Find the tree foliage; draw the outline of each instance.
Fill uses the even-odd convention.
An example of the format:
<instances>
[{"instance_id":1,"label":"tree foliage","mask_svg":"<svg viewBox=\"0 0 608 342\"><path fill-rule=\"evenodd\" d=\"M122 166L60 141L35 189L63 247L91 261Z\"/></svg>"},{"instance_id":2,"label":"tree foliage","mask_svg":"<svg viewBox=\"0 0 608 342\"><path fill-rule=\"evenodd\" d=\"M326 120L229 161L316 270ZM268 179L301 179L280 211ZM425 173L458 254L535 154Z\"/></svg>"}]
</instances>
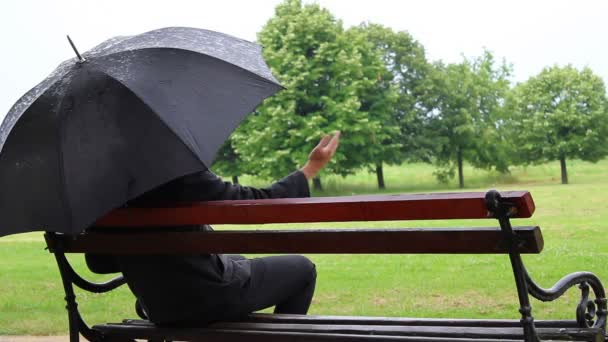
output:
<instances>
[{"instance_id":1,"label":"tree foliage","mask_svg":"<svg viewBox=\"0 0 608 342\"><path fill-rule=\"evenodd\" d=\"M398 102L398 90L394 82L394 76L384 60L387 52L382 48L385 37L374 35L376 26L361 25L350 29L346 33L350 41L356 44L361 55L364 75L370 82L359 88L358 97L361 104L360 111L366 112L371 122L374 122L379 129L375 130L371 143L367 146L368 166L376 170L379 188L384 188L385 184L382 169L383 164L396 164L402 162L401 149L402 145L398 120L394 109Z\"/></svg>"},{"instance_id":2,"label":"tree foliage","mask_svg":"<svg viewBox=\"0 0 608 342\"><path fill-rule=\"evenodd\" d=\"M383 165L415 161L436 162L438 179L446 180L458 173L459 185L464 188L463 162L467 162L476 167L507 172L511 163L530 163L561 160L563 181L567 182L566 157L594 161L608 155L608 103L603 82L587 68L579 72L571 66L548 68L528 81L510 90L511 67L504 62L498 64L490 52L455 64L427 63L423 46L406 32L396 32L381 25L366 23L344 30L341 22L317 4L303 4L301 0L284 0L258 35L267 62L285 89L267 100L247 118L221 149L213 168L220 173L233 176L252 174L267 178L279 178L301 166L322 135L340 130L343 138L333 161L323 172L346 175L366 167L376 171L379 187L384 187ZM314 184L321 186L318 177Z\"/></svg>"},{"instance_id":3,"label":"tree foliage","mask_svg":"<svg viewBox=\"0 0 608 342\"><path fill-rule=\"evenodd\" d=\"M239 176L247 173L245 168L247 164L242 161L239 154L234 150L232 139L228 138L220 148L213 163L211 168L216 173L221 175L232 176L233 183L238 183L238 178Z\"/></svg>"},{"instance_id":4,"label":"tree foliage","mask_svg":"<svg viewBox=\"0 0 608 342\"><path fill-rule=\"evenodd\" d=\"M460 64L451 64L435 63L434 71L431 76L432 89L429 93L431 110L429 114L428 134L434 141L434 157L439 169L436 174L440 180L446 180L454 175L457 168L460 188L464 187L463 162L468 161L475 167L496 169L503 172L508 170L509 159L505 149L506 139L502 129L505 114L503 105L509 86L510 67L504 63L496 67L493 55L486 50L482 56L471 59L464 59Z\"/></svg>"},{"instance_id":5,"label":"tree foliage","mask_svg":"<svg viewBox=\"0 0 608 342\"><path fill-rule=\"evenodd\" d=\"M601 78L596 75L587 67L580 71L569 65L564 67L557 66L546 68L538 75L514 87L514 116L511 126L513 138L518 147L517 154L523 163L539 163L548 161L559 160L562 168L562 182L567 184L566 160L574 158L595 162L608 154L608 111L605 86Z\"/></svg>"},{"instance_id":6,"label":"tree foliage","mask_svg":"<svg viewBox=\"0 0 608 342\"><path fill-rule=\"evenodd\" d=\"M346 35L341 22L337 20L326 10L315 4L304 5L298 0L287 0L278 6L274 17L269 20L258 35L259 42L263 45L265 58L275 75L286 89L265 101L234 136L236 150L249 165L248 170L255 170L260 176L278 178L293 170L306 160L308 154L324 133L340 130L344 138L331 164L323 171L346 175L365 165L374 151L371 147L382 137L384 126L368 114L372 107L366 108L359 97L373 87L382 68L382 64L373 60L373 55L365 56L360 40Z\"/></svg>"},{"instance_id":7,"label":"tree foliage","mask_svg":"<svg viewBox=\"0 0 608 342\"><path fill-rule=\"evenodd\" d=\"M424 115L425 111L421 103L421 97L428 89L426 79L430 67L425 56L424 48L408 32L396 32L389 28L374 23L364 23L350 30L364 37L364 42L379 55L384 68L377 76L377 81L369 94L362 95L363 106L367 103L377 104L375 109L370 111L370 116L375 116L377 120L384 123L384 139L376 146L377 150L373 155L370 161L375 168L380 182L382 173L382 164L398 164L406 160L428 160L428 142L423 134Z\"/></svg>"}]
</instances>

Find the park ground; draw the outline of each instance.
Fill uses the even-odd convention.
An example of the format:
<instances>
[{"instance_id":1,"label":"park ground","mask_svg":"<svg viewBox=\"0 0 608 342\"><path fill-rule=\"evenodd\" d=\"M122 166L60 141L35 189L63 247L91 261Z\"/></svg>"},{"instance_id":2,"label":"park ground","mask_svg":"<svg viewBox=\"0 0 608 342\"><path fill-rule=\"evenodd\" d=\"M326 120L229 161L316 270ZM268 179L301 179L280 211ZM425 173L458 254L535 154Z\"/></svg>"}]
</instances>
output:
<instances>
[{"instance_id":1,"label":"park ground","mask_svg":"<svg viewBox=\"0 0 608 342\"><path fill-rule=\"evenodd\" d=\"M69 336L65 335L60 335L58 336L0 336L0 342L65 342L69 340Z\"/></svg>"},{"instance_id":2,"label":"park ground","mask_svg":"<svg viewBox=\"0 0 608 342\"><path fill-rule=\"evenodd\" d=\"M518 318L516 292L507 255L308 255L318 267L318 285L311 309L311 314L465 318ZM535 166L514 168L509 176L470 168L465 169L466 191L484 191L491 188L502 190L529 190L534 197L537 209L532 219L515 220L515 225L539 225L543 232L546 247L541 254L524 256L524 261L533 278L543 287L551 287L560 277L575 271L593 271L608 284L608 240L605 234L608 229L608 159L594 164L574 160L568 163L570 184L561 186L559 162ZM0 342L46 342L67 340L67 318L60 279L53 257L45 251L41 233L29 233L0 238ZM105 295L77 292L80 308L88 323L109 322L135 316L132 296L126 287ZM385 168L387 189L380 193L414 193L444 191L459 191L455 183L437 184L428 165L410 164ZM373 173L362 172L348 177L327 176L323 178L325 191L314 195L346 195L378 192ZM495 224L493 220L460 221L347 223L310 225L291 225L287 227L372 227L381 228L404 227L486 226ZM555 303L533 302L533 315L538 319L573 319L579 294L573 289ZM86 270L81 256L72 256L71 260L79 271L93 279L99 280L107 278L93 275ZM263 181L241 176L241 183L263 185ZM215 229L234 229L238 226L219 226ZM57 336L37 338L16 335Z\"/></svg>"}]
</instances>

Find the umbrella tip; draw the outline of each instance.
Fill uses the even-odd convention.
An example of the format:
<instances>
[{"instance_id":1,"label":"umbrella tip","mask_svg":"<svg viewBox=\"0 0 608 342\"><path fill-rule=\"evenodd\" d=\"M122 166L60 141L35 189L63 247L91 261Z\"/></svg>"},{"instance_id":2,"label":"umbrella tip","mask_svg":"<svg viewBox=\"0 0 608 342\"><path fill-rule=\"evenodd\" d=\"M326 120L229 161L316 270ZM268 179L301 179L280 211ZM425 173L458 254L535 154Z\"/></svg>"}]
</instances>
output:
<instances>
[{"instance_id":1,"label":"umbrella tip","mask_svg":"<svg viewBox=\"0 0 608 342\"><path fill-rule=\"evenodd\" d=\"M66 35L69 42L72 48L76 54L78 58L80 63L87 61L85 60L87 59L83 58L75 46L69 35Z\"/></svg>"}]
</instances>

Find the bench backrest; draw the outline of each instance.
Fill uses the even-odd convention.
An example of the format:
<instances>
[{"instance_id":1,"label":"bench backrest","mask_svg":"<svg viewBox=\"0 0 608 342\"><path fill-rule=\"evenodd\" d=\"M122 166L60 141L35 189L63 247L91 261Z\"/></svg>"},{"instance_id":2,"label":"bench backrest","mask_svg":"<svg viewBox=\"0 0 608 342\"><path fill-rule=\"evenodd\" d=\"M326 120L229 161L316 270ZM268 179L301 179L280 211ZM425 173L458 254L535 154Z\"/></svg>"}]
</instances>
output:
<instances>
[{"instance_id":1,"label":"bench backrest","mask_svg":"<svg viewBox=\"0 0 608 342\"><path fill-rule=\"evenodd\" d=\"M221 231L209 232L181 232L168 229L150 231L151 228L203 224L250 224L312 222L411 220L466 219L480 219L489 218L485 200L485 193L477 192L411 195L389 195L226 201L199 203L188 203L164 207L130 208L117 209L98 221L94 232L76 236L59 236L47 242L51 251L58 248L65 252L79 253L130 254L253 253L508 253L508 248L503 233L499 227L464 228L356 229L274 230ZM531 194L526 191L501 192L503 201L509 204L511 217L523 218L530 217L535 209ZM543 247L543 239L539 227L514 227L513 231L520 243L519 253L539 253Z\"/></svg>"},{"instance_id":2,"label":"bench backrest","mask_svg":"<svg viewBox=\"0 0 608 342\"><path fill-rule=\"evenodd\" d=\"M117 209L99 220L95 225L101 227L142 227L211 224L248 224L365 221L412 220L467 219L485 219L489 217L485 202L485 192L464 192L458 193L416 194L410 195L382 195L300 198L224 201L189 203L162 207ZM502 199L513 204L516 211L513 217L522 218L531 217L535 209L531 194L526 191L509 191L501 193Z\"/></svg>"}]
</instances>

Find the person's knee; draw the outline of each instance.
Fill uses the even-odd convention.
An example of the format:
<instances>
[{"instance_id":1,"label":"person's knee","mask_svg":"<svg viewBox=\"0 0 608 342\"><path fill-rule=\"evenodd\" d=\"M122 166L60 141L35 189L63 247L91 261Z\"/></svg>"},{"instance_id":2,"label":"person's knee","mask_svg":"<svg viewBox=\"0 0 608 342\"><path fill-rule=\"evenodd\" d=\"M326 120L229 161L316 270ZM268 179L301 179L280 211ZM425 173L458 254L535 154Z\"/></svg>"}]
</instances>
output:
<instances>
[{"instance_id":1,"label":"person's knee","mask_svg":"<svg viewBox=\"0 0 608 342\"><path fill-rule=\"evenodd\" d=\"M316 280L317 274L316 270L316 266L313 262L309 260L310 263L312 267L310 271L311 275L311 278L314 280L312 281Z\"/></svg>"},{"instance_id":2,"label":"person's knee","mask_svg":"<svg viewBox=\"0 0 608 342\"><path fill-rule=\"evenodd\" d=\"M301 262L303 266L304 272L306 275L309 282L315 282L317 277L316 266L311 260L304 256L298 256L301 258Z\"/></svg>"}]
</instances>

